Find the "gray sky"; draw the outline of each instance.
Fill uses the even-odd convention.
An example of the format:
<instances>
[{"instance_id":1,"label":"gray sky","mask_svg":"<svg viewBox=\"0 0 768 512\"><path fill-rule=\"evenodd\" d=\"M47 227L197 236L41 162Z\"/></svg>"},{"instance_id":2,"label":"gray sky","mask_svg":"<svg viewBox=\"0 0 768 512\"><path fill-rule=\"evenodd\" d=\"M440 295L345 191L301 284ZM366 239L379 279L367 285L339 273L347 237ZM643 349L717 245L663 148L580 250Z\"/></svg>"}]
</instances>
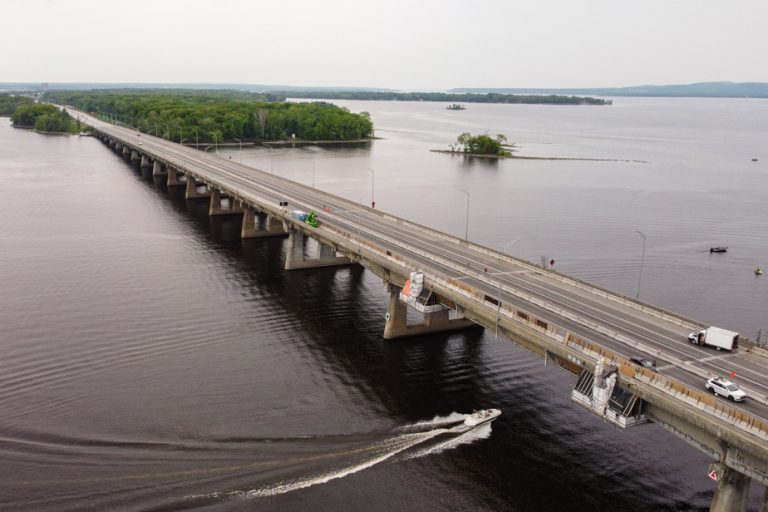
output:
<instances>
[{"instance_id":1,"label":"gray sky","mask_svg":"<svg viewBox=\"0 0 768 512\"><path fill-rule=\"evenodd\" d=\"M721 80L767 82L768 0L631 0L419 0L376 2L367 0L164 0L2 0L3 26L0 30L0 82L198 82L381 87L415 90L440 90L457 87L578 87L684 83Z\"/></svg>"}]
</instances>

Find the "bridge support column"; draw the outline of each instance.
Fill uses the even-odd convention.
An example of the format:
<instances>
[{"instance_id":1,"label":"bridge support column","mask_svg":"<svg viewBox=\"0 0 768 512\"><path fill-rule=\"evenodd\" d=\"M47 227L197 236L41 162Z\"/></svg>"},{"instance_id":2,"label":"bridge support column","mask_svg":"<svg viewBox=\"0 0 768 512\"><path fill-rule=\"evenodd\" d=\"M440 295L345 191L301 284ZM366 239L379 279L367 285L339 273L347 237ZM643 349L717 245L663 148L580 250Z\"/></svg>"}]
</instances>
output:
<instances>
[{"instance_id":1,"label":"bridge support column","mask_svg":"<svg viewBox=\"0 0 768 512\"><path fill-rule=\"evenodd\" d=\"M141 156L141 161L140 166L143 167L148 167L153 165L151 159L145 155L143 153Z\"/></svg>"},{"instance_id":2,"label":"bridge support column","mask_svg":"<svg viewBox=\"0 0 768 512\"><path fill-rule=\"evenodd\" d=\"M470 320L464 318L450 319L449 315L450 311L446 309L430 313L425 313L423 323L414 325L407 325L407 305L399 300L400 288L388 283L389 300L383 339L394 339L425 334L465 329L479 326Z\"/></svg>"},{"instance_id":3,"label":"bridge support column","mask_svg":"<svg viewBox=\"0 0 768 512\"><path fill-rule=\"evenodd\" d=\"M167 185L168 187L175 186L180 186L186 184L179 179L179 173L177 169L171 167L167 167L167 177L168 175Z\"/></svg>"},{"instance_id":4,"label":"bridge support column","mask_svg":"<svg viewBox=\"0 0 768 512\"><path fill-rule=\"evenodd\" d=\"M217 189L213 189L211 192L209 210L209 215L223 215L238 214L243 212L242 208L237 207L236 201L232 197L225 198L228 202L228 207L222 207L222 197L221 191Z\"/></svg>"},{"instance_id":5,"label":"bridge support column","mask_svg":"<svg viewBox=\"0 0 768 512\"><path fill-rule=\"evenodd\" d=\"M114 139L109 139L108 144L108 145L110 148L114 148L115 147L115 143Z\"/></svg>"},{"instance_id":6,"label":"bridge support column","mask_svg":"<svg viewBox=\"0 0 768 512\"><path fill-rule=\"evenodd\" d=\"M186 193L185 196L186 199L191 199L206 198L210 197L210 191L202 192L202 193L197 191L197 187L199 186L197 179L187 173Z\"/></svg>"},{"instance_id":7,"label":"bridge support column","mask_svg":"<svg viewBox=\"0 0 768 512\"><path fill-rule=\"evenodd\" d=\"M265 229L258 229L258 224L257 220L259 215L255 209L250 207L237 208L243 212L243 220L241 234L241 238L247 238L284 236L288 236L288 232L284 230L282 222L270 215L266 216L266 225Z\"/></svg>"},{"instance_id":8,"label":"bridge support column","mask_svg":"<svg viewBox=\"0 0 768 512\"><path fill-rule=\"evenodd\" d=\"M768 486L765 486L764 493L763 504L762 502L761 512L768 512Z\"/></svg>"},{"instance_id":9,"label":"bridge support column","mask_svg":"<svg viewBox=\"0 0 768 512\"><path fill-rule=\"evenodd\" d=\"M123 145L118 141L116 141L114 147L115 151L117 152L121 152L123 148Z\"/></svg>"},{"instance_id":10,"label":"bridge support column","mask_svg":"<svg viewBox=\"0 0 768 512\"><path fill-rule=\"evenodd\" d=\"M155 177L166 176L167 172L163 170L163 166L159 161L155 160L153 163L153 171L152 175Z\"/></svg>"},{"instance_id":11,"label":"bridge support column","mask_svg":"<svg viewBox=\"0 0 768 512\"><path fill-rule=\"evenodd\" d=\"M140 159L139 154L136 150L132 150L131 152L130 159L132 162Z\"/></svg>"},{"instance_id":12,"label":"bridge support column","mask_svg":"<svg viewBox=\"0 0 768 512\"><path fill-rule=\"evenodd\" d=\"M122 146L122 155L123 157L127 157L130 156L131 152L131 150L126 146Z\"/></svg>"},{"instance_id":13,"label":"bridge support column","mask_svg":"<svg viewBox=\"0 0 768 512\"><path fill-rule=\"evenodd\" d=\"M718 480L716 491L710 508L710 512L746 512L748 503L750 483L750 478L722 464L719 470L717 470ZM765 504L763 508L765 511Z\"/></svg>"},{"instance_id":14,"label":"bridge support column","mask_svg":"<svg viewBox=\"0 0 768 512\"><path fill-rule=\"evenodd\" d=\"M286 259L285 270L291 270L313 268L344 265L348 265L352 263L348 258L336 256L336 248L320 243L320 253L318 258L306 259L304 253L306 237L302 232L290 229L289 232L289 245Z\"/></svg>"}]
</instances>

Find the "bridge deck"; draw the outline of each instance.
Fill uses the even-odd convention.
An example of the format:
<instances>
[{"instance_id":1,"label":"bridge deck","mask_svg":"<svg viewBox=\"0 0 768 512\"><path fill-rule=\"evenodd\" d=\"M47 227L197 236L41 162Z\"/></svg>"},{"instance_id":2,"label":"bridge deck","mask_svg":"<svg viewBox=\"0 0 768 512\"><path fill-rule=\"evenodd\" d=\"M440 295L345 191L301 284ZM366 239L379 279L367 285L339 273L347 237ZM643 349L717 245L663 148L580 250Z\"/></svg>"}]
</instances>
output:
<instances>
[{"instance_id":1,"label":"bridge deck","mask_svg":"<svg viewBox=\"0 0 768 512\"><path fill-rule=\"evenodd\" d=\"M366 244L372 244L418 265L433 274L457 281L507 305L525 311L546 322L626 357L644 355L657 360L660 373L703 391L707 376L736 373L736 380L754 397L735 407L768 422L768 358L752 352L723 353L689 344L686 335L699 326L694 322L620 296L485 248L338 197L208 153L202 152L88 117L86 121L103 133L175 168L193 173L196 178L252 204L256 204L290 221L288 209L314 210L320 212L321 227L345 234L343 252L353 254ZM289 209L278 206L280 201L288 201ZM81 118L88 116L74 111Z\"/></svg>"}]
</instances>

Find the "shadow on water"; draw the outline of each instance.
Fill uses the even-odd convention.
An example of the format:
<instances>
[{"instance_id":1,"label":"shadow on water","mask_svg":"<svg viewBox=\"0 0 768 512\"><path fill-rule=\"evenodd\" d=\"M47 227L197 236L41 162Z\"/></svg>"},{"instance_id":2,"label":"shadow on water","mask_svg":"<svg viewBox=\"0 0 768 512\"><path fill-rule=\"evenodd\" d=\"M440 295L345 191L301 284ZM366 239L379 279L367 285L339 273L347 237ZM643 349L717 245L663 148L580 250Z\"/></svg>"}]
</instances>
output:
<instances>
[{"instance_id":1,"label":"shadow on water","mask_svg":"<svg viewBox=\"0 0 768 512\"><path fill-rule=\"evenodd\" d=\"M554 376L530 369L542 363L521 350L493 343L492 337L481 331L427 336L395 342L382 341L386 295L377 278L357 267L286 272L283 268L284 239L239 240L240 219L235 216L210 218L205 200L184 200L182 187L155 187L159 197L169 198L181 219L196 230L202 243L222 255L236 272L236 278L266 293L276 307L301 325L301 349L332 369L335 375L359 389L366 408L406 423L489 405L503 410L503 415L493 426L495 437L505 442L481 443L470 450L459 449L460 455L436 454L429 458L430 464L447 465L474 482L474 492L488 509L529 510L558 510L570 495L579 497L569 510L592 510L603 506L615 510L705 510L687 503L670 504L659 497L674 493L675 481L637 480L634 475L639 466L653 466L652 456L631 464L605 467L602 454L589 450L603 437L614 446L632 442L628 437L619 442L615 433L592 429L595 420L584 422L565 397L547 401L547 406L540 409L536 394L567 393L571 378L558 373L551 383L541 381ZM217 500L268 495L279 481L283 492L325 482L389 459L413 445L392 434L368 434L360 449L371 456L360 460L347 457L341 467L316 469L302 463L283 473L285 467L265 469L254 462L218 475L215 469L195 484L213 489L207 494L193 496L190 506L202 506ZM328 439L305 443L307 452L327 445ZM503 367L494 357L522 360L522 366L507 361ZM292 442L275 450L283 455L295 448ZM597 486L605 490L600 494L584 494L584 490ZM251 461L271 452L260 451L244 458ZM327 453L328 457L348 450L335 447ZM576 464L573 471L562 471L563 464ZM548 408L563 408L553 419ZM142 179L152 186L153 180L143 172ZM519 475L513 482L504 475ZM591 438L581 445L578 438ZM519 375L508 375L516 367ZM698 497L707 503L708 495Z\"/></svg>"}]
</instances>

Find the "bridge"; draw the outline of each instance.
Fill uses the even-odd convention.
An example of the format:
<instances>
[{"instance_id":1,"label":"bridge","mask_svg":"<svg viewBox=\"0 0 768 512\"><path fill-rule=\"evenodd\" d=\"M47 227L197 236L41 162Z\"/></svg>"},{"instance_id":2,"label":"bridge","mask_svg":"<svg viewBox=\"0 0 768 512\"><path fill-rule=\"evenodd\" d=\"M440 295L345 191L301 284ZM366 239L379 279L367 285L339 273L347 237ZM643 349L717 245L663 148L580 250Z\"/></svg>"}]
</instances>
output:
<instances>
[{"instance_id":1,"label":"bridge","mask_svg":"<svg viewBox=\"0 0 768 512\"><path fill-rule=\"evenodd\" d=\"M751 479L768 486L768 353L745 338L735 353L718 352L688 343L686 335L707 325L482 246L212 154L103 122L70 108L70 113L94 127L96 136L121 155L171 187L183 186L188 200L206 199L210 215L241 215L243 238L283 236L288 238L286 270L359 264L380 277L389 293L383 338L388 339L480 326L541 356L547 364L554 364L579 376L572 393L573 400L621 429L651 421L710 456L709 475L718 480L711 511L746 511ZM732 404L705 391L705 379L737 371L738 381L750 396L743 404ZM291 210L318 211L319 226L313 227L292 215ZM638 366L628 359L634 355L657 359L658 371ZM421 323L407 324L408 307L418 310ZM761 509L768 512L768 493Z\"/></svg>"}]
</instances>

